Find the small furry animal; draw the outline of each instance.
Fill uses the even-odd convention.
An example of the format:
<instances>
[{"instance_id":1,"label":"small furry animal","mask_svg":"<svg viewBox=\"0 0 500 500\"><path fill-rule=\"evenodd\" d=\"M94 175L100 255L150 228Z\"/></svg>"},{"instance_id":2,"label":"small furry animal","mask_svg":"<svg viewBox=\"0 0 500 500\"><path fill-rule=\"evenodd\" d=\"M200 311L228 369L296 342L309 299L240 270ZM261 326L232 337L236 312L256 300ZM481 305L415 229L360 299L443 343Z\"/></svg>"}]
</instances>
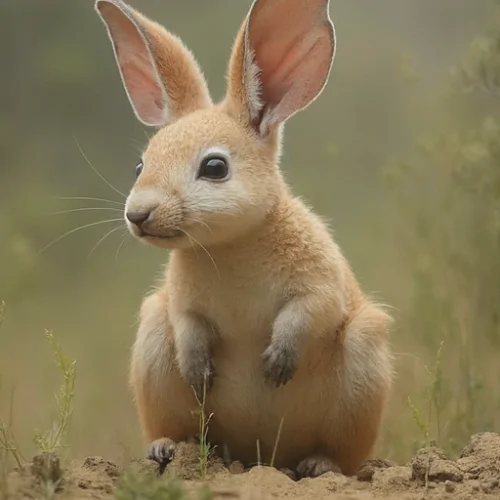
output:
<instances>
[{"instance_id":1,"label":"small furry animal","mask_svg":"<svg viewBox=\"0 0 500 500\"><path fill-rule=\"evenodd\" d=\"M329 15L329 0L255 0L237 35L229 61L226 96L214 104L197 61L180 39L120 0L97 0L96 8L107 29L125 90L138 120L157 129L136 169L137 179L126 201L125 217L130 232L141 242L172 250L162 283L142 304L139 327L132 354L130 378L144 435L151 444L147 456L163 465L172 458L176 442L198 435L198 402L205 397L205 412L214 414L208 429L209 442L227 450L232 458L247 464L257 463L257 441L263 462L269 463L280 429L274 465L296 470L298 477L316 476L331 470L352 475L373 452L392 383L393 364L387 337L391 319L382 306L366 297L324 222L291 193L279 168L283 123L319 97L329 77L335 52L335 31Z\"/></svg>"}]
</instances>

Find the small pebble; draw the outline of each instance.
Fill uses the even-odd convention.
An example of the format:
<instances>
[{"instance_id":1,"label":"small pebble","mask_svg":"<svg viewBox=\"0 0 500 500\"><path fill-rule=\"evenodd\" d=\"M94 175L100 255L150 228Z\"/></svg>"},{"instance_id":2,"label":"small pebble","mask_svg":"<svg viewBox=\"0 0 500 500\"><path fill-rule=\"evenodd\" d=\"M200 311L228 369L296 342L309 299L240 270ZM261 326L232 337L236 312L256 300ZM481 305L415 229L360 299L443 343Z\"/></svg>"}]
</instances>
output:
<instances>
[{"instance_id":1,"label":"small pebble","mask_svg":"<svg viewBox=\"0 0 500 500\"><path fill-rule=\"evenodd\" d=\"M452 493L454 492L456 488L454 483L448 480L445 483L445 491L448 493Z\"/></svg>"},{"instance_id":2,"label":"small pebble","mask_svg":"<svg viewBox=\"0 0 500 500\"><path fill-rule=\"evenodd\" d=\"M470 488L472 493L476 493L480 491L480 485L478 481L471 481L471 483L472 483Z\"/></svg>"},{"instance_id":3,"label":"small pebble","mask_svg":"<svg viewBox=\"0 0 500 500\"><path fill-rule=\"evenodd\" d=\"M238 461L234 461L236 462L232 462L228 468L231 473L234 474L240 474L244 472L245 471L244 467L242 463Z\"/></svg>"}]
</instances>

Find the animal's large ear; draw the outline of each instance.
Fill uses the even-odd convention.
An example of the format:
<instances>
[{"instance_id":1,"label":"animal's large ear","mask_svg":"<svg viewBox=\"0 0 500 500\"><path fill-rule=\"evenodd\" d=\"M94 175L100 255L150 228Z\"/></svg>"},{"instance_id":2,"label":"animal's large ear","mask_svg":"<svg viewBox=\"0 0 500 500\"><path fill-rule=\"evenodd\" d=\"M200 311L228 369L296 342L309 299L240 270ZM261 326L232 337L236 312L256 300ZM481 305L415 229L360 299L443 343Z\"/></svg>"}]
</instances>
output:
<instances>
[{"instance_id":1,"label":"animal's large ear","mask_svg":"<svg viewBox=\"0 0 500 500\"><path fill-rule=\"evenodd\" d=\"M329 16L329 0L255 0L236 39L229 63L228 90L225 102L231 112L247 115L252 125L262 136L266 135L270 128L281 123L311 103L322 91L328 79L335 53L335 30Z\"/></svg>"},{"instance_id":2,"label":"animal's large ear","mask_svg":"<svg viewBox=\"0 0 500 500\"><path fill-rule=\"evenodd\" d=\"M160 25L150 20L120 0L97 0L95 7L105 25L114 50L115 57L126 92L135 114L144 124L152 126L164 126L193 111L211 105L211 100L205 79L193 55L177 37L167 31Z\"/></svg>"}]
</instances>

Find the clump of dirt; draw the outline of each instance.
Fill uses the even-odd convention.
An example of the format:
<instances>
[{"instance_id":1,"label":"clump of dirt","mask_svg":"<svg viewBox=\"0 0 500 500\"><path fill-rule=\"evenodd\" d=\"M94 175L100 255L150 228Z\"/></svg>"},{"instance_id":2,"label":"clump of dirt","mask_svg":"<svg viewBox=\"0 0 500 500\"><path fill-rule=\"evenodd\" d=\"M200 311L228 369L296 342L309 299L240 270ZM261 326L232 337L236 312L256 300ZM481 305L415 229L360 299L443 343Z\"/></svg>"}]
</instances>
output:
<instances>
[{"instance_id":1,"label":"clump of dirt","mask_svg":"<svg viewBox=\"0 0 500 500\"><path fill-rule=\"evenodd\" d=\"M328 473L314 479L308 478L297 481L292 471L281 471L268 467L259 466L246 470L238 461L225 468L221 458L209 457L204 478L200 480L199 448L193 443L179 443L175 457L165 473L158 482L163 485L171 484L174 479L181 481L186 490L193 493L191 498L202 498L194 494L203 485L209 485L214 500L226 498L245 500L289 499L316 500L331 499L344 500L420 500L425 497L436 500L463 500L500 499L500 435L492 433L482 433L473 436L457 460L452 460L440 449L433 447L420 450L408 464L403 466L384 460L368 460L360 469L356 477L346 477L340 474ZM62 473L62 481L58 482L60 491L54 496L76 500L105 500L114 498L116 493L121 491L119 498L146 498L185 499L177 493L170 495L163 490L163 496L152 496L145 491L124 496L120 489L122 479L128 474L149 474L148 479L138 483L149 488L155 477L157 466L148 460L135 460L123 467L99 457L88 457L83 462L70 464ZM23 472L15 471L8 477L12 500L47 498L46 478L58 477L59 464L47 470L47 464L55 464L54 459L35 457L33 467Z\"/></svg>"},{"instance_id":2,"label":"clump of dirt","mask_svg":"<svg viewBox=\"0 0 500 500\"><path fill-rule=\"evenodd\" d=\"M375 472L379 470L384 469L391 467L395 467L397 465L387 460L373 459L367 461L362 465L358 471L356 476L359 481L371 481Z\"/></svg>"},{"instance_id":3,"label":"clump of dirt","mask_svg":"<svg viewBox=\"0 0 500 500\"><path fill-rule=\"evenodd\" d=\"M411 462L412 478L424 483L427 481L444 482L444 481L459 482L463 481L464 474L458 465L447 457L443 450L433 447L420 450Z\"/></svg>"},{"instance_id":4,"label":"clump of dirt","mask_svg":"<svg viewBox=\"0 0 500 500\"><path fill-rule=\"evenodd\" d=\"M71 479L71 484L81 490L85 490L95 497L100 492L104 494L111 494L122 471L115 463L105 460L100 457L87 457L81 466L72 466L68 475Z\"/></svg>"},{"instance_id":5,"label":"clump of dirt","mask_svg":"<svg viewBox=\"0 0 500 500\"><path fill-rule=\"evenodd\" d=\"M480 489L485 493L500 492L500 438L498 434L490 433L480 433L472 436L468 445L463 449L460 457L457 461L458 466L460 467L468 481L478 481Z\"/></svg>"},{"instance_id":6,"label":"clump of dirt","mask_svg":"<svg viewBox=\"0 0 500 500\"><path fill-rule=\"evenodd\" d=\"M184 480L194 480L200 477L201 472L200 465L200 450L198 444L188 443L180 443L177 447L174 460L168 467L168 473L172 476ZM208 460L206 473L207 477L219 475L230 475L229 470L225 467L221 458L216 455L211 455Z\"/></svg>"}]
</instances>

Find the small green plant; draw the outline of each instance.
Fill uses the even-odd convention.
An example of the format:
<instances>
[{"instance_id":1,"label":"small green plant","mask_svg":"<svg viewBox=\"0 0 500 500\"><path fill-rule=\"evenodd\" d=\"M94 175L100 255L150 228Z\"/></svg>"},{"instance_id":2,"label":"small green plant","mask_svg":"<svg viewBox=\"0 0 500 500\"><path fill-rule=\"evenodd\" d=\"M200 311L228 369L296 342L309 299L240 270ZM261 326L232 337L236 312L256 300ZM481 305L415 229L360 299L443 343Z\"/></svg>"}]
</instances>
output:
<instances>
[{"instance_id":1,"label":"small green plant","mask_svg":"<svg viewBox=\"0 0 500 500\"><path fill-rule=\"evenodd\" d=\"M62 374L63 380L59 392L55 394L58 415L49 430L45 432L35 430L34 439L36 446L42 453L34 458L31 471L40 479L43 495L48 499L53 499L60 488L63 478L59 458L56 453L67 446L65 440L72 414L75 382L76 376L76 360L71 360L63 354L60 346L51 332L46 331L45 335L51 346L57 366Z\"/></svg>"},{"instance_id":2,"label":"small green plant","mask_svg":"<svg viewBox=\"0 0 500 500\"><path fill-rule=\"evenodd\" d=\"M25 461L20 451L17 443L12 431L12 421L10 418L7 424L0 422L0 453L1 451L0 463L4 465L5 469L7 468L8 458L9 454L13 458L17 467L22 470L24 467Z\"/></svg>"},{"instance_id":3,"label":"small green plant","mask_svg":"<svg viewBox=\"0 0 500 500\"><path fill-rule=\"evenodd\" d=\"M439 346L436 356L436 360L432 370L425 366L430 379L430 383L427 389L427 420L423 415L419 408L413 403L410 397L408 397L408 402L413 418L423 435L428 453L428 460L425 477L425 487L428 488L429 481L430 459L430 448L440 444L440 440L442 420L441 414L442 410L442 406L441 399L443 383L443 376L441 362L442 349L444 342L442 341ZM435 439L430 438L433 426L433 417L435 420Z\"/></svg>"},{"instance_id":4,"label":"small green plant","mask_svg":"<svg viewBox=\"0 0 500 500\"><path fill-rule=\"evenodd\" d=\"M206 377L204 383L202 400L200 401L195 391L194 393L199 407L198 411L199 417L199 469L200 477L203 478L206 476L210 454L215 447L211 446L208 440L209 423L213 416L213 413L206 415L206 398L207 388Z\"/></svg>"},{"instance_id":5,"label":"small green plant","mask_svg":"<svg viewBox=\"0 0 500 500\"><path fill-rule=\"evenodd\" d=\"M154 474L143 474L129 471L123 474L119 481L114 495L117 500L186 500L187 494L185 490L177 480L171 479L166 480Z\"/></svg>"},{"instance_id":6,"label":"small green plant","mask_svg":"<svg viewBox=\"0 0 500 500\"><path fill-rule=\"evenodd\" d=\"M42 433L36 429L34 438L35 444L42 453L34 457L31 467L33 474L41 480L42 492L46 499L52 499L58 491L62 477L60 463L56 453L59 449L66 447L64 443L67 430L71 419L76 373L76 361L68 359L63 353L52 332L46 331L45 334L52 348L57 365L63 377L63 383L56 397L58 417L48 432ZM7 487L8 461L9 457L13 459L17 467L21 470L25 469L27 463L22 454L12 431L14 390L12 391L10 401L10 411L7 423L0 421L0 499L6 499L8 495ZM5 313L5 303L0 301L0 326L2 325Z\"/></svg>"},{"instance_id":7,"label":"small green plant","mask_svg":"<svg viewBox=\"0 0 500 500\"><path fill-rule=\"evenodd\" d=\"M150 473L141 473L133 471L128 471L121 476L114 494L115 500L191 500L193 498L183 486L181 482L173 478L169 478ZM196 500L211 500L213 496L210 490L206 487L202 487L197 491Z\"/></svg>"},{"instance_id":8,"label":"small green plant","mask_svg":"<svg viewBox=\"0 0 500 500\"><path fill-rule=\"evenodd\" d=\"M8 495L8 489L7 478L10 468L10 458L14 460L15 465L21 470L24 468L25 461L20 451L12 430L13 419L14 393L12 389L10 396L9 415L7 423L0 421L0 499L7 499ZM3 322L5 314L5 304L2 300L0 303L0 328Z\"/></svg>"},{"instance_id":9,"label":"small green plant","mask_svg":"<svg viewBox=\"0 0 500 500\"><path fill-rule=\"evenodd\" d=\"M415 422L421 431L424 437L426 446L430 446L434 443L436 445L441 445L440 441L442 430L442 411L443 379L444 381L441 362L442 352L444 341L441 341L436 355L436 359L432 369L426 366L424 367L429 377L430 382L426 389L427 417L425 418L420 410L412 401L410 397L407 400ZM431 438L433 427L435 430L435 437ZM433 426L433 419L436 420Z\"/></svg>"},{"instance_id":10,"label":"small green plant","mask_svg":"<svg viewBox=\"0 0 500 500\"><path fill-rule=\"evenodd\" d=\"M426 444L430 444L430 431L429 426L422 414L420 410L412 401L410 397L408 397L408 404L412 413L412 416L415 422L422 433Z\"/></svg>"},{"instance_id":11,"label":"small green plant","mask_svg":"<svg viewBox=\"0 0 500 500\"><path fill-rule=\"evenodd\" d=\"M76 375L76 360L71 360L64 355L52 332L46 331L45 334L52 348L56 363L63 377L63 382L59 391L55 396L58 413L58 417L53 423L49 431L43 433L38 430L35 431L35 443L40 450L44 452L54 453L62 448L66 448L65 439L72 415L72 407Z\"/></svg>"}]
</instances>

